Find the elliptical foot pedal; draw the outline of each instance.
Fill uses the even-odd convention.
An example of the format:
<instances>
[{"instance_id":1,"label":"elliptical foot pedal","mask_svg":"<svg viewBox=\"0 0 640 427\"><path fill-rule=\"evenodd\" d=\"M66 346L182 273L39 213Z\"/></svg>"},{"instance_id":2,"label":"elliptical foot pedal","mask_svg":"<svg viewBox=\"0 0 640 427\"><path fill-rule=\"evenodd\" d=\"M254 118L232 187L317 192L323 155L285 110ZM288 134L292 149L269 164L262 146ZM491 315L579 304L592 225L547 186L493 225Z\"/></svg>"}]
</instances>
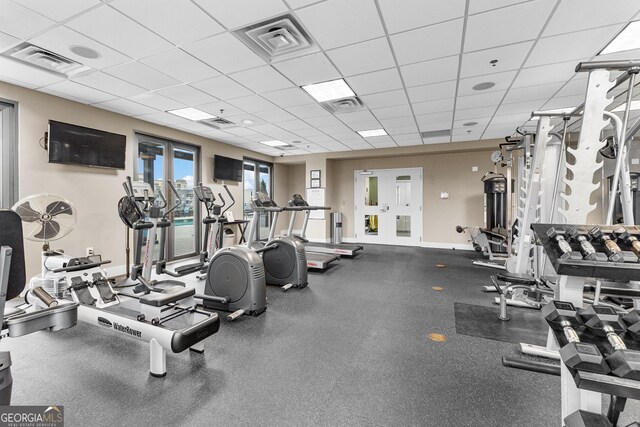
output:
<instances>
[{"instance_id":1,"label":"elliptical foot pedal","mask_svg":"<svg viewBox=\"0 0 640 427\"><path fill-rule=\"evenodd\" d=\"M80 303L84 305L95 306L97 301L91 294L88 288L89 286L87 282L83 281L81 277L73 277L71 280L71 288L76 295Z\"/></svg>"},{"instance_id":2,"label":"elliptical foot pedal","mask_svg":"<svg viewBox=\"0 0 640 427\"><path fill-rule=\"evenodd\" d=\"M94 281L93 284L97 288L100 295L104 303L108 303L116 300L116 295L112 292L111 288L107 279L99 273L94 273L93 276Z\"/></svg>"}]
</instances>

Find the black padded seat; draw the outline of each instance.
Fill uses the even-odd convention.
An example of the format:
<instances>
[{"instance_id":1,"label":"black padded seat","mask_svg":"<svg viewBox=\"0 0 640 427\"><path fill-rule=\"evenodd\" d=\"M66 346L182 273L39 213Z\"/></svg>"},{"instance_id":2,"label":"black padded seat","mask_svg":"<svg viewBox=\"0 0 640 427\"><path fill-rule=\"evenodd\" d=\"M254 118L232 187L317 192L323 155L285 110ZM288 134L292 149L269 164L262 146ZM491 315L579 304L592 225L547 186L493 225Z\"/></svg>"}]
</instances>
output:
<instances>
[{"instance_id":1,"label":"black padded seat","mask_svg":"<svg viewBox=\"0 0 640 427\"><path fill-rule=\"evenodd\" d=\"M196 293L194 288L174 287L164 289L162 292L152 292L141 297L140 300L142 304L160 307L180 300L192 296Z\"/></svg>"},{"instance_id":2,"label":"black padded seat","mask_svg":"<svg viewBox=\"0 0 640 427\"><path fill-rule=\"evenodd\" d=\"M506 272L499 272L496 276L497 279L503 282L514 283L528 285L532 285L536 284L536 279L529 275L525 274L514 273Z\"/></svg>"}]
</instances>

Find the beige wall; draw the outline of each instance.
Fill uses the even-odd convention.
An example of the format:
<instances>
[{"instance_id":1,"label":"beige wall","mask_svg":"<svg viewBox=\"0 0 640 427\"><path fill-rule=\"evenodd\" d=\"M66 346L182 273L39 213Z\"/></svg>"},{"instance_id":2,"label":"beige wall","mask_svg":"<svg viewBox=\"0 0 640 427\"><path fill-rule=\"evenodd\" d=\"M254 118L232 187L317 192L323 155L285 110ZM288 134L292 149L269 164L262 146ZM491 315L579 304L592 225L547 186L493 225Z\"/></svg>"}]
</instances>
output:
<instances>
[{"instance_id":1,"label":"beige wall","mask_svg":"<svg viewBox=\"0 0 640 427\"><path fill-rule=\"evenodd\" d=\"M134 150L134 132L138 131L195 145L201 146L202 168L202 179L205 184L212 186L215 192L222 191L221 182L213 183L213 154L219 154L240 159L245 155L256 158L272 161L271 157L235 147L183 132L20 87L0 82L0 98L18 102L19 126L19 198L36 193L54 193L72 201L78 212L78 223L76 229L68 236L51 244L52 248L64 248L68 254L84 255L87 247L93 247L96 252L111 260L116 267L125 263L125 234L124 227L117 215L117 202L123 195L122 183L126 176L133 174ZM126 170L110 170L48 163L48 153L38 145L46 130L50 119L127 135ZM25 242L28 276L39 273L41 245L34 242ZM235 218L242 218L242 184L229 182L229 187L238 202L233 209Z\"/></svg>"}]
</instances>

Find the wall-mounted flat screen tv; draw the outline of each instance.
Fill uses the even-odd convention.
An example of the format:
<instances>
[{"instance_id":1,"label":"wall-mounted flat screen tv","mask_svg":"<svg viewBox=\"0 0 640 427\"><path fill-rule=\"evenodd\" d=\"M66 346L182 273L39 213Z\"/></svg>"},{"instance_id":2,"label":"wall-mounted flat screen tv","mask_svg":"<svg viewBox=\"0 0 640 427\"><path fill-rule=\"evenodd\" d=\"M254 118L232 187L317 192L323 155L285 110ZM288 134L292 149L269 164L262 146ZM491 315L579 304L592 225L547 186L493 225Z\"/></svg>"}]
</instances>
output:
<instances>
[{"instance_id":1,"label":"wall-mounted flat screen tv","mask_svg":"<svg viewBox=\"0 0 640 427\"><path fill-rule=\"evenodd\" d=\"M242 160L216 155L214 155L214 179L241 182L242 180L243 166L243 162Z\"/></svg>"},{"instance_id":2,"label":"wall-mounted flat screen tv","mask_svg":"<svg viewBox=\"0 0 640 427\"><path fill-rule=\"evenodd\" d=\"M126 145L126 136L108 132L56 121L49 119L48 134L48 150L50 163L74 164L95 167L125 169Z\"/></svg>"}]
</instances>

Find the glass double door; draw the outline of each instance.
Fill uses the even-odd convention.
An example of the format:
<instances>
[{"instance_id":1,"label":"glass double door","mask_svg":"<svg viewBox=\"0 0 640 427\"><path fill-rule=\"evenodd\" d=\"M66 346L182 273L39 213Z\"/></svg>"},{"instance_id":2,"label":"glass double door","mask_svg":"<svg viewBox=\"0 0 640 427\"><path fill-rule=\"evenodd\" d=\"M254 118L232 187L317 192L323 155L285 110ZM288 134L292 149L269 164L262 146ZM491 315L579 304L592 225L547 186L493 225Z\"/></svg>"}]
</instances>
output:
<instances>
[{"instance_id":1,"label":"glass double door","mask_svg":"<svg viewBox=\"0 0 640 427\"><path fill-rule=\"evenodd\" d=\"M422 168L355 171L356 191L356 241L366 243L373 243L418 246L422 239Z\"/></svg>"},{"instance_id":2,"label":"glass double door","mask_svg":"<svg viewBox=\"0 0 640 427\"><path fill-rule=\"evenodd\" d=\"M196 255L200 250L200 208L193 192L193 188L200 180L199 147L192 146L145 135L137 135L138 143L137 180L147 182L153 187L155 192L161 192L167 199L168 207L173 206L177 202L177 198L167 186L167 179L172 181L177 191L181 203L170 215L168 219L173 223L167 231L167 259L171 260ZM157 259L159 248L156 244L153 259Z\"/></svg>"},{"instance_id":3,"label":"glass double door","mask_svg":"<svg viewBox=\"0 0 640 427\"><path fill-rule=\"evenodd\" d=\"M273 164L251 159L244 159L243 170L243 184L244 210L243 208L244 219L250 220L253 214L250 208L250 202L256 191L266 193L269 197L273 197L272 192L272 176ZM256 240L265 239L268 237L271 224L271 214L267 213L260 216L260 221L257 228L257 233Z\"/></svg>"}]
</instances>

